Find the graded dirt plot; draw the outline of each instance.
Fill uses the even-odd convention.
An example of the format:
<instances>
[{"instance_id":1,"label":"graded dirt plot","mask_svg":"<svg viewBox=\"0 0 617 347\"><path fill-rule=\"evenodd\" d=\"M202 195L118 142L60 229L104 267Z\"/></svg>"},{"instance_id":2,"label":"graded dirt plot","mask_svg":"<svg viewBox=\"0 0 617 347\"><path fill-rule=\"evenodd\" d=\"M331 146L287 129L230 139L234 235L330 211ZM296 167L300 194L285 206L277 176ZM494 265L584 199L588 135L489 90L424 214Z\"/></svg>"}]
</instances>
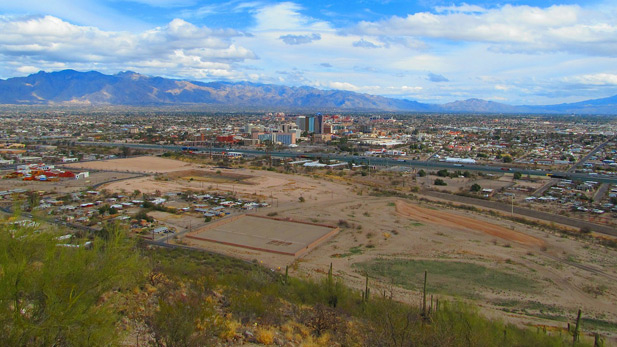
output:
<instances>
[{"instance_id":1,"label":"graded dirt plot","mask_svg":"<svg viewBox=\"0 0 617 347\"><path fill-rule=\"evenodd\" d=\"M310 250L337 232L338 228L323 225L249 215L242 215L217 222L188 235L186 237L192 239L215 242L233 246L280 254L298 256Z\"/></svg>"},{"instance_id":2,"label":"graded dirt plot","mask_svg":"<svg viewBox=\"0 0 617 347\"><path fill-rule=\"evenodd\" d=\"M442 211L423 208L417 205L403 202L404 201L396 201L396 211L402 215L412 218L421 222L431 223L452 228L482 232L496 237L521 243L521 244L542 246L546 243L540 239L520 232L514 231L498 225Z\"/></svg>"},{"instance_id":3,"label":"graded dirt plot","mask_svg":"<svg viewBox=\"0 0 617 347\"><path fill-rule=\"evenodd\" d=\"M138 157L122 159L115 159L100 161L84 162L65 165L65 167L96 170L128 172L151 173L162 173L183 170L191 167L194 164L186 163L181 161L151 156L146 156L142 157Z\"/></svg>"},{"instance_id":4,"label":"graded dirt plot","mask_svg":"<svg viewBox=\"0 0 617 347\"><path fill-rule=\"evenodd\" d=\"M164 178L185 180L190 181L205 182L221 184L227 183L242 184L252 184L247 181L255 176L245 175L228 172L205 170L197 170L193 169L191 170L186 170L173 172L165 174Z\"/></svg>"}]
</instances>

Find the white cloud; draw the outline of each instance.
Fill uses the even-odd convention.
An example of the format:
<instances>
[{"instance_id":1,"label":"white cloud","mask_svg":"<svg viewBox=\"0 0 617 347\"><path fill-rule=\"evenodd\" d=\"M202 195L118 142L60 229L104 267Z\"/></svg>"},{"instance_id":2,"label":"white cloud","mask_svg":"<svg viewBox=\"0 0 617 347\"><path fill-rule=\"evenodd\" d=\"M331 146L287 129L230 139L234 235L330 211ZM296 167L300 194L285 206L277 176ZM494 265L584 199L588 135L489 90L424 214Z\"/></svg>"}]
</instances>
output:
<instances>
[{"instance_id":1,"label":"white cloud","mask_svg":"<svg viewBox=\"0 0 617 347\"><path fill-rule=\"evenodd\" d=\"M47 0L43 1L39 0L21 0L17 1L0 1L0 13L7 15L34 15L39 16L48 15L57 17L75 24L87 25L110 30L144 30L150 27L146 23L126 13L116 10L109 6L109 2L97 0Z\"/></svg>"},{"instance_id":2,"label":"white cloud","mask_svg":"<svg viewBox=\"0 0 617 347\"><path fill-rule=\"evenodd\" d=\"M16 70L22 73L29 74L35 73L39 71L39 69L33 66L21 66L16 69Z\"/></svg>"},{"instance_id":3,"label":"white cloud","mask_svg":"<svg viewBox=\"0 0 617 347\"><path fill-rule=\"evenodd\" d=\"M395 16L387 20L376 22L360 22L353 32L363 35L384 36L398 36L430 39L490 43L494 51L509 52L523 52L528 53L565 51L578 54L597 55L617 55L617 10L602 12L582 8L575 5L556 5L546 8L507 5L491 9L482 9L475 6L464 5L457 7L438 8L438 13L423 12L411 14L404 18Z\"/></svg>"},{"instance_id":4,"label":"white cloud","mask_svg":"<svg viewBox=\"0 0 617 347\"><path fill-rule=\"evenodd\" d=\"M566 81L572 82L572 81L587 85L594 85L598 86L605 85L617 85L617 74L603 73L599 73L597 74L588 74L580 76L573 78L567 78Z\"/></svg>"},{"instance_id":5,"label":"white cloud","mask_svg":"<svg viewBox=\"0 0 617 347\"><path fill-rule=\"evenodd\" d=\"M165 75L177 77L224 77L230 74L223 71L233 71L235 63L256 58L255 54L248 49L233 43L232 38L242 34L232 30L215 30L205 27L199 27L180 19L175 19L165 26L156 28L139 33L104 31L94 27L80 26L72 24L52 16L11 20L0 20L0 55L3 61L21 61L23 66L27 66L37 69L44 69L58 63L73 63L75 67L86 68L96 68L102 66L108 72L123 70L128 66L138 69L145 73L163 74L154 68L165 67Z\"/></svg>"},{"instance_id":6,"label":"white cloud","mask_svg":"<svg viewBox=\"0 0 617 347\"><path fill-rule=\"evenodd\" d=\"M350 83L346 82L330 82L328 85L330 88L343 90L354 91L358 91L360 88Z\"/></svg>"},{"instance_id":7,"label":"white cloud","mask_svg":"<svg viewBox=\"0 0 617 347\"><path fill-rule=\"evenodd\" d=\"M304 8L296 3L234 0L208 4L195 0L180 0L198 3L194 8L175 9L181 16L162 26L152 25L138 29L125 18L93 0L82 0L73 6L70 0L22 0L32 8L40 2L41 10L4 13L42 13L56 16L18 18L0 15L0 77L10 77L39 71L69 68L113 73L128 69L151 75L202 80L225 79L332 88L434 102L445 102L473 97L489 99L504 98L510 103L551 103L603 96L617 89L617 8L613 5L590 7L560 5L545 8L511 5L483 7L464 3L375 22L363 22L350 28L337 28L329 22L308 16ZM217 23L235 13L250 14L247 32L214 29L192 24L190 18L216 17ZM172 6L171 0L128 0L159 7Z\"/></svg>"},{"instance_id":8,"label":"white cloud","mask_svg":"<svg viewBox=\"0 0 617 347\"><path fill-rule=\"evenodd\" d=\"M253 11L257 24L254 30L259 32L268 31L292 31L296 30L313 31L328 31L332 29L329 23L305 16L300 13L301 6L291 2L284 2L273 5L265 6Z\"/></svg>"},{"instance_id":9,"label":"white cloud","mask_svg":"<svg viewBox=\"0 0 617 347\"><path fill-rule=\"evenodd\" d=\"M404 86L400 87L400 90L404 92L415 92L423 90L424 88L420 86L408 86L402 85Z\"/></svg>"}]
</instances>

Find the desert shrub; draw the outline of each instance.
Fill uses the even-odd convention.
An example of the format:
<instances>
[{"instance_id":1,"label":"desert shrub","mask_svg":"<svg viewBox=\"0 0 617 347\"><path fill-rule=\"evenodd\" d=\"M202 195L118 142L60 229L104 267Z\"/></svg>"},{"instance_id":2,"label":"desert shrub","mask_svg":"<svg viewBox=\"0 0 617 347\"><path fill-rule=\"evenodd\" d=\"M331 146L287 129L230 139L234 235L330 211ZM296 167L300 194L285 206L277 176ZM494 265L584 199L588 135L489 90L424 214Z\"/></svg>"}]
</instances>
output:
<instances>
[{"instance_id":1,"label":"desert shrub","mask_svg":"<svg viewBox=\"0 0 617 347\"><path fill-rule=\"evenodd\" d=\"M73 239L73 243L81 247L58 247L56 237L53 233L40 233L32 228L20 228L9 230L9 226L0 223L0 345L7 346L32 345L112 345L118 343L123 335L114 333L121 316L114 310L112 298L145 280L147 270L134 242L126 237L125 229L115 228L109 232L107 239L96 237L92 240L92 247L82 247L88 239ZM108 300L101 300L104 295Z\"/></svg>"},{"instance_id":2,"label":"desert shrub","mask_svg":"<svg viewBox=\"0 0 617 347\"><path fill-rule=\"evenodd\" d=\"M448 184L442 179L438 179L440 178L436 179L435 178L434 185L442 186L446 186Z\"/></svg>"},{"instance_id":3,"label":"desert shrub","mask_svg":"<svg viewBox=\"0 0 617 347\"><path fill-rule=\"evenodd\" d=\"M259 329L258 327L255 337L257 342L258 342L265 345L270 345L274 343L274 332L275 331L270 328L266 328L260 327Z\"/></svg>"}]
</instances>

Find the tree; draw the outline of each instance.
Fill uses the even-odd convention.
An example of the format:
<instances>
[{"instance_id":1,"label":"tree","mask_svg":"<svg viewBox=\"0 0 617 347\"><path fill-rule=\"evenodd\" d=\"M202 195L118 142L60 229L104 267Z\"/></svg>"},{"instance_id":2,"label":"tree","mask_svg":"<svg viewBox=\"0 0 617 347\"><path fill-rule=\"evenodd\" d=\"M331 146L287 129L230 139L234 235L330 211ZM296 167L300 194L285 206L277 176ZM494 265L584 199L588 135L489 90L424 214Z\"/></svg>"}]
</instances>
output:
<instances>
[{"instance_id":1,"label":"tree","mask_svg":"<svg viewBox=\"0 0 617 347\"><path fill-rule=\"evenodd\" d=\"M436 180L435 178L434 185L442 186L446 186L448 184L442 179L437 178Z\"/></svg>"},{"instance_id":2,"label":"tree","mask_svg":"<svg viewBox=\"0 0 617 347\"><path fill-rule=\"evenodd\" d=\"M126 237L124 229L116 229L108 240L95 237L90 250L83 246L87 239L73 240L78 247L58 247L57 234L37 232L31 228L21 228L9 231L7 225L0 226L0 267L2 271L0 278L0 345L8 346L31 345L114 345L121 342L122 335L114 333L120 318L112 309L112 297L135 286L143 280L147 271L134 242Z\"/></svg>"},{"instance_id":3,"label":"tree","mask_svg":"<svg viewBox=\"0 0 617 347\"><path fill-rule=\"evenodd\" d=\"M446 169L442 169L438 171L437 174L440 177L448 177L449 175L448 170Z\"/></svg>"},{"instance_id":4,"label":"tree","mask_svg":"<svg viewBox=\"0 0 617 347\"><path fill-rule=\"evenodd\" d=\"M504 163L511 163L513 160L511 156L507 155L505 155L504 157L503 155L503 159L502 157Z\"/></svg>"},{"instance_id":5,"label":"tree","mask_svg":"<svg viewBox=\"0 0 617 347\"><path fill-rule=\"evenodd\" d=\"M28 210L31 210L40 205L40 195L37 193L39 192L28 191L27 194L27 200Z\"/></svg>"},{"instance_id":6,"label":"tree","mask_svg":"<svg viewBox=\"0 0 617 347\"><path fill-rule=\"evenodd\" d=\"M123 157L127 157L131 155L132 151L132 149L131 148L126 146L122 146L120 150Z\"/></svg>"},{"instance_id":7,"label":"tree","mask_svg":"<svg viewBox=\"0 0 617 347\"><path fill-rule=\"evenodd\" d=\"M470 188L472 192L478 192L482 190L482 188L479 184L475 183L470 187L472 188Z\"/></svg>"},{"instance_id":8,"label":"tree","mask_svg":"<svg viewBox=\"0 0 617 347\"><path fill-rule=\"evenodd\" d=\"M142 208L135 214L134 218L138 220L145 220L148 222L152 222L154 221L153 217L152 217L147 214L148 210L143 208Z\"/></svg>"},{"instance_id":9,"label":"tree","mask_svg":"<svg viewBox=\"0 0 617 347\"><path fill-rule=\"evenodd\" d=\"M516 172L513 174L513 178L516 179L521 179L522 177L522 173L520 172Z\"/></svg>"},{"instance_id":10,"label":"tree","mask_svg":"<svg viewBox=\"0 0 617 347\"><path fill-rule=\"evenodd\" d=\"M106 204L104 205L99 207L98 210L99 215L103 216L105 213L109 211L110 207L108 204Z\"/></svg>"},{"instance_id":11,"label":"tree","mask_svg":"<svg viewBox=\"0 0 617 347\"><path fill-rule=\"evenodd\" d=\"M426 172L422 169L421 168L418 172L418 176L420 177L424 177L426 176Z\"/></svg>"}]
</instances>

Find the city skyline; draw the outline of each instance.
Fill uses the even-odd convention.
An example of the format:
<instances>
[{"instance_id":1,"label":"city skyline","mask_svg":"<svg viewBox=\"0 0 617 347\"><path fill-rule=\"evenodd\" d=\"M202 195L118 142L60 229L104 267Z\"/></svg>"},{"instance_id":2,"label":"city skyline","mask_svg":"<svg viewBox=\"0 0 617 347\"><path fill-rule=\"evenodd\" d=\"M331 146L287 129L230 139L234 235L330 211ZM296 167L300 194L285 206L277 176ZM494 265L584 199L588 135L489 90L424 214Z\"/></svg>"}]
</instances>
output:
<instances>
[{"instance_id":1,"label":"city skyline","mask_svg":"<svg viewBox=\"0 0 617 347\"><path fill-rule=\"evenodd\" d=\"M435 103L477 98L509 104L555 104L617 95L617 5L609 1L563 1L555 5L547 1L512 1L497 6L484 1L448 2L427 0L411 3L400 1L313 2L229 1L220 2L149 0L121 1L50 1L43 4L28 0L17 3L0 4L0 78L20 77L42 70L49 71L72 69L83 71L95 70L110 74L129 70L148 75L200 81L243 81L344 90Z\"/></svg>"}]
</instances>

